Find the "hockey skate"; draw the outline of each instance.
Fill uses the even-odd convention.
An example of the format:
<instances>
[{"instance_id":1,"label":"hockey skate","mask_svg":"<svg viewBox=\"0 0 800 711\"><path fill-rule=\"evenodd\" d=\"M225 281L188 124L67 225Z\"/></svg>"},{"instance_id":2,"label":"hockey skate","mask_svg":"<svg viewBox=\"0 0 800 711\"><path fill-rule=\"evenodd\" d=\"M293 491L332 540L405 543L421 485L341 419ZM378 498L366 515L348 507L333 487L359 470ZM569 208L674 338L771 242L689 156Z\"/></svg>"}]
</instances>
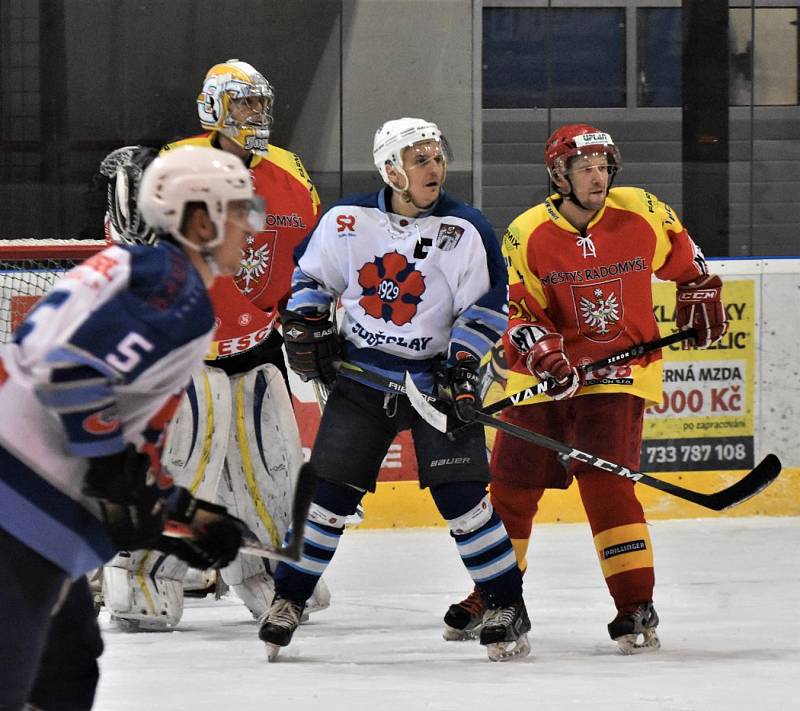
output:
<instances>
[{"instance_id":1,"label":"hockey skate","mask_svg":"<svg viewBox=\"0 0 800 711\"><path fill-rule=\"evenodd\" d=\"M530 645L527 638L527 632L532 628L525 606L524 601L521 597L509 607L487 609L483 619L483 624L480 633L480 644L486 646L488 656L491 661L506 661L527 656L530 652Z\"/></svg>"},{"instance_id":2,"label":"hockey skate","mask_svg":"<svg viewBox=\"0 0 800 711\"><path fill-rule=\"evenodd\" d=\"M443 634L443 638L448 641L460 641L477 639L480 633L486 608L484 601L477 587L465 599L458 603L451 605L444 617L445 628Z\"/></svg>"},{"instance_id":3,"label":"hockey skate","mask_svg":"<svg viewBox=\"0 0 800 711\"><path fill-rule=\"evenodd\" d=\"M659 620L658 616L651 602L645 602L623 608L618 612L616 617L608 626L609 635L617 644L621 653L627 655L648 651L654 651L660 648L660 642L656 630Z\"/></svg>"},{"instance_id":4,"label":"hockey skate","mask_svg":"<svg viewBox=\"0 0 800 711\"><path fill-rule=\"evenodd\" d=\"M306 603L299 603L276 596L269 609L259 620L260 625L259 637L267 646L267 654L269 663L275 661L281 648L288 646L296 629L299 625Z\"/></svg>"}]
</instances>

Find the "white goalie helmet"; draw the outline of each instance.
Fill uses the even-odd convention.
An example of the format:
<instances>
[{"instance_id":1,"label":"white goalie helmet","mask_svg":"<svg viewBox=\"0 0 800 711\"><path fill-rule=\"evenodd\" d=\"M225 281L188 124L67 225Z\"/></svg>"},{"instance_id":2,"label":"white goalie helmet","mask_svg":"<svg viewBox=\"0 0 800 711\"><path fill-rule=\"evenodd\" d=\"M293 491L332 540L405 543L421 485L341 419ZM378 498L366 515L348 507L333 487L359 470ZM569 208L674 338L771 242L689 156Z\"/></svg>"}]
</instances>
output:
<instances>
[{"instance_id":1,"label":"white goalie helmet","mask_svg":"<svg viewBox=\"0 0 800 711\"><path fill-rule=\"evenodd\" d=\"M207 130L218 131L245 149L259 155L267 155L270 132L273 121L274 90L264 76L248 63L235 59L230 59L225 62L211 67L207 73L197 100L198 113L202 126Z\"/></svg>"},{"instance_id":2,"label":"white goalie helmet","mask_svg":"<svg viewBox=\"0 0 800 711\"><path fill-rule=\"evenodd\" d=\"M139 188L138 203L142 216L151 228L169 233L181 244L193 250L205 253L222 244L225 238L225 223L229 204L233 201L245 201L248 205L247 222L254 232L263 227L264 203L261 197L254 195L250 173L239 158L227 152L209 147L183 146L160 155L145 169ZM190 241L180 232L186 204L203 202L216 229L215 239L201 246Z\"/></svg>"},{"instance_id":3,"label":"white goalie helmet","mask_svg":"<svg viewBox=\"0 0 800 711\"><path fill-rule=\"evenodd\" d=\"M396 189L392 184L387 173L387 164L408 181L403 165L402 154L404 149L418 143L426 141L433 141L439 145L445 160L445 167L452 157L448 142L436 124L424 119L405 117L385 122L375 133L373 148L374 163L382 178L387 185Z\"/></svg>"}]
</instances>

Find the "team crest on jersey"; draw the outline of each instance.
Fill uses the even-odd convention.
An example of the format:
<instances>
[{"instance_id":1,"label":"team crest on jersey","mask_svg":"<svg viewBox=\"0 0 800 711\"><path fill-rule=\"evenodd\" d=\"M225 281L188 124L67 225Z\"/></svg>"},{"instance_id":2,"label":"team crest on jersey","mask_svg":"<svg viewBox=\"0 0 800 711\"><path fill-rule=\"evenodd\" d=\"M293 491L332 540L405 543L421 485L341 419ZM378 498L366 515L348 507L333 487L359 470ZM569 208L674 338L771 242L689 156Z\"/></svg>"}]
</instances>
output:
<instances>
[{"instance_id":1,"label":"team crest on jersey","mask_svg":"<svg viewBox=\"0 0 800 711\"><path fill-rule=\"evenodd\" d=\"M359 303L368 315L401 326L410 322L417 312L417 307L425 290L425 278L415 267L415 263L409 263L405 256L396 251L378 257L359 268L359 283L363 290Z\"/></svg>"},{"instance_id":2,"label":"team crest on jersey","mask_svg":"<svg viewBox=\"0 0 800 711\"><path fill-rule=\"evenodd\" d=\"M590 340L597 342L608 342L614 340L622 331L622 322L623 310L621 294L622 286L620 279L591 285L581 286L572 286L572 294L576 312L578 317L579 333Z\"/></svg>"},{"instance_id":3,"label":"team crest on jersey","mask_svg":"<svg viewBox=\"0 0 800 711\"><path fill-rule=\"evenodd\" d=\"M441 223L436 239L436 247L444 251L448 251L454 249L460 240L464 232L462 227L456 225L445 223Z\"/></svg>"},{"instance_id":4,"label":"team crest on jersey","mask_svg":"<svg viewBox=\"0 0 800 711\"><path fill-rule=\"evenodd\" d=\"M242 252L239 269L234 277L235 283L243 293L253 298L262 292L269 282L273 261L276 235L275 231L266 231L255 236L248 236L245 246Z\"/></svg>"}]
</instances>

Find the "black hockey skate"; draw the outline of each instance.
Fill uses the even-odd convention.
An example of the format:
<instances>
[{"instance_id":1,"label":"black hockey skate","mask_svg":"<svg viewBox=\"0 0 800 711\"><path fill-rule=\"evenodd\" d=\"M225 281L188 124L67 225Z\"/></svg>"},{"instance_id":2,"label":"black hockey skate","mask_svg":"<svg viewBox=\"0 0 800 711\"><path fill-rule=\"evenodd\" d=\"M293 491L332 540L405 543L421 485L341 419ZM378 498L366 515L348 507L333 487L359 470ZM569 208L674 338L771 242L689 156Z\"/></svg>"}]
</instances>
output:
<instances>
[{"instance_id":1,"label":"black hockey skate","mask_svg":"<svg viewBox=\"0 0 800 711\"><path fill-rule=\"evenodd\" d=\"M445 628L443 634L443 638L448 641L459 641L477 639L483 623L483 617L487 608L477 587L462 601L450 606L444 617Z\"/></svg>"},{"instance_id":2,"label":"black hockey skate","mask_svg":"<svg viewBox=\"0 0 800 711\"><path fill-rule=\"evenodd\" d=\"M281 648L288 646L296 629L299 625L306 603L299 603L275 596L270 607L260 620L259 638L267 644L268 661L275 661Z\"/></svg>"},{"instance_id":3,"label":"black hockey skate","mask_svg":"<svg viewBox=\"0 0 800 711\"><path fill-rule=\"evenodd\" d=\"M488 609L484 615L482 628L480 634L480 644L486 646L488 656L491 661L506 661L511 659L525 657L530 653L530 645L527 638L527 632L532 628L526 609L524 601L521 597L509 607Z\"/></svg>"},{"instance_id":4,"label":"black hockey skate","mask_svg":"<svg viewBox=\"0 0 800 711\"><path fill-rule=\"evenodd\" d=\"M645 602L622 608L618 613L615 619L608 625L609 636L617 643L621 653L627 655L647 651L654 651L660 648L660 642L656 630L659 620L658 616L651 602Z\"/></svg>"}]
</instances>

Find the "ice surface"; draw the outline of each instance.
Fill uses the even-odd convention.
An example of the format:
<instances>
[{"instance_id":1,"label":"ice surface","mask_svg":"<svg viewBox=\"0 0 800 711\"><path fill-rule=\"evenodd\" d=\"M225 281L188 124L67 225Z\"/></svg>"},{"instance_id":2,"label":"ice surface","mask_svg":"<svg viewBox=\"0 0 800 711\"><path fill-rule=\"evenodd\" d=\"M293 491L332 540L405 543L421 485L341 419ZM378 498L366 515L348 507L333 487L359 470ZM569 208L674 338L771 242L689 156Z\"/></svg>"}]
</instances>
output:
<instances>
[{"instance_id":1,"label":"ice surface","mask_svg":"<svg viewBox=\"0 0 800 711\"><path fill-rule=\"evenodd\" d=\"M544 524L535 529L524 593L532 622L532 656L519 662L491 663L477 642L444 642L441 637L441 618L448 605L472 589L445 529L347 531L327 575L333 605L300 628L277 662L269 665L254 622L236 598L189 600L178 631L158 634L125 634L112 627L104 610L100 618L106 643L96 707L101 711L181 710L356 711L566 711L573 708L596 711L787 711L800 707L800 518L735 518L653 522L650 529L656 556L656 607L660 616L661 651L624 658L608 638L605 625L615 614L599 569L587 524Z\"/></svg>"}]
</instances>

